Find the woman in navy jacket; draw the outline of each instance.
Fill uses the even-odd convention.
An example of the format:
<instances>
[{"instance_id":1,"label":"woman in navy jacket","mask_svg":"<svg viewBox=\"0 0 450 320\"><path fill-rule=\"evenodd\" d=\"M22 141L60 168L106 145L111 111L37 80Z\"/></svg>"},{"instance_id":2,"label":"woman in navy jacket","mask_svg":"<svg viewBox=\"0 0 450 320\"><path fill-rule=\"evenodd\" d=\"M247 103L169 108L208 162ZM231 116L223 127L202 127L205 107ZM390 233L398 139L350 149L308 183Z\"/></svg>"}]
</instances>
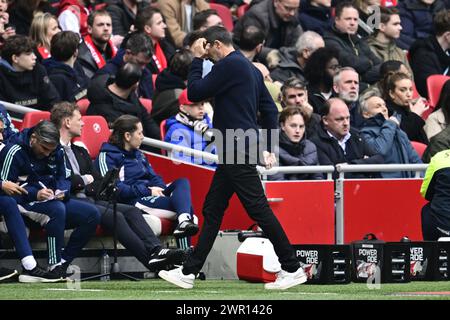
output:
<instances>
[{"instance_id":1,"label":"woman in navy jacket","mask_svg":"<svg viewBox=\"0 0 450 320\"><path fill-rule=\"evenodd\" d=\"M119 202L131 204L148 213L167 218L173 218L174 212L179 223L174 231L174 235L179 241L178 246L186 248L190 245L188 237L195 235L198 231L198 226L194 221L195 217L191 203L190 185L188 179L177 179L167 186L160 176L156 174L144 155L139 149L144 137L142 124L139 118L129 115L122 115L113 124L113 131L108 143L103 144L99 155L95 162L96 167L104 177L108 171L116 168L120 170L118 185Z\"/></svg>"}]
</instances>

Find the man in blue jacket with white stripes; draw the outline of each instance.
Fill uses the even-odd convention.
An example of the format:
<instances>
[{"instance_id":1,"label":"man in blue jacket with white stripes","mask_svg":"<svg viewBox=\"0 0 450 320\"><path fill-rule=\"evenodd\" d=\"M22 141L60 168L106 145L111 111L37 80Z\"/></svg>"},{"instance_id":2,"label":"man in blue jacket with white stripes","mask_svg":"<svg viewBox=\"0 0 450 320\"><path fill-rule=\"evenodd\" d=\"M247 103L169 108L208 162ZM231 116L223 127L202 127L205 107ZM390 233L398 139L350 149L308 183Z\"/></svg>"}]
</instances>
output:
<instances>
[{"instance_id":1,"label":"man in blue jacket with white stripes","mask_svg":"<svg viewBox=\"0 0 450 320\"><path fill-rule=\"evenodd\" d=\"M14 197L21 211L30 218L45 227L47 234L48 256L49 269L64 276L71 261L76 258L79 253L94 233L99 222L100 215L95 206L78 200L70 199L70 170L66 165L63 150L59 144L60 135L58 130L51 122L43 121L34 127L23 131L19 134L12 137L7 146L0 152L0 177L2 181L20 182L26 193ZM75 228L64 250L64 231L66 227L71 229Z\"/></svg>"}]
</instances>

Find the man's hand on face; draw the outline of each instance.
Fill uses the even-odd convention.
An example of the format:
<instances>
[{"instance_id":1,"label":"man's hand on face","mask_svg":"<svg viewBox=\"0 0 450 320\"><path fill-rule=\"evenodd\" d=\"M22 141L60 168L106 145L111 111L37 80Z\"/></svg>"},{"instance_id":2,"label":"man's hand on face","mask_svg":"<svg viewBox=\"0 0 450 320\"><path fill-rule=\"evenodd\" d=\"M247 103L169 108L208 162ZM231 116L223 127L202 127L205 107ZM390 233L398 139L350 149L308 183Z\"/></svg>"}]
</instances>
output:
<instances>
[{"instance_id":1,"label":"man's hand on face","mask_svg":"<svg viewBox=\"0 0 450 320\"><path fill-rule=\"evenodd\" d=\"M194 57L201 58L205 58L207 55L208 49L210 45L208 44L206 39L204 38L199 38L193 43L190 49L190 50L194 56Z\"/></svg>"}]
</instances>

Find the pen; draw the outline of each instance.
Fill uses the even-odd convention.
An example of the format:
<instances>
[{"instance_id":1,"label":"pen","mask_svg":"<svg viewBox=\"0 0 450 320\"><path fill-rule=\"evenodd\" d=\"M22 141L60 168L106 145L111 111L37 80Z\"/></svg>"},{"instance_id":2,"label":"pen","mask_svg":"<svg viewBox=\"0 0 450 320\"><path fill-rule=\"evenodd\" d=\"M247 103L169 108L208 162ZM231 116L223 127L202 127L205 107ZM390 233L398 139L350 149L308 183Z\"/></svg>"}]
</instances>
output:
<instances>
[{"instance_id":1,"label":"pen","mask_svg":"<svg viewBox=\"0 0 450 320\"><path fill-rule=\"evenodd\" d=\"M38 182L41 187L45 189L47 189L47 187L40 181Z\"/></svg>"}]
</instances>

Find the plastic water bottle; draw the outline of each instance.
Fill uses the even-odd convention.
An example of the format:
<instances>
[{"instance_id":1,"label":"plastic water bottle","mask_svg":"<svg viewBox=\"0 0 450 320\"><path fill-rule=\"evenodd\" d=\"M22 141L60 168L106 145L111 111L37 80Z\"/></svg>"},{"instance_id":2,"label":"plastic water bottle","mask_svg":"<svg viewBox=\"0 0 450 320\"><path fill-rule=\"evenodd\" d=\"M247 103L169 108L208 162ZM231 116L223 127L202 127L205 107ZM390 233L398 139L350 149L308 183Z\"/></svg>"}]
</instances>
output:
<instances>
[{"instance_id":1,"label":"plastic water bottle","mask_svg":"<svg viewBox=\"0 0 450 320\"><path fill-rule=\"evenodd\" d=\"M109 274L110 272L111 265L110 262L110 258L107 252L105 252L102 258L101 269L101 274ZM108 281L110 280L110 276L109 275L105 275L100 278L101 281Z\"/></svg>"}]
</instances>

